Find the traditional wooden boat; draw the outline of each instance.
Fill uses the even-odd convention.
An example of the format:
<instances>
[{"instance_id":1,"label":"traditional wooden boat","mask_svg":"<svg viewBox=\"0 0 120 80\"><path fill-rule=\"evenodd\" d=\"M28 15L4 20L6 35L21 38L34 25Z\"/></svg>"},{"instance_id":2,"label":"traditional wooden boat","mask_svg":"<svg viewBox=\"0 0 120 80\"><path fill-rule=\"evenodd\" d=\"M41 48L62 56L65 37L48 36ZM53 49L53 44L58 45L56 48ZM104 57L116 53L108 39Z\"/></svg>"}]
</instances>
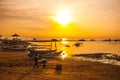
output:
<instances>
[{"instance_id":1,"label":"traditional wooden boat","mask_svg":"<svg viewBox=\"0 0 120 80\"><path fill-rule=\"evenodd\" d=\"M18 40L3 40L1 46L2 50L3 50L7 51L5 50L16 51L25 51L27 49L28 43L26 41Z\"/></svg>"},{"instance_id":2,"label":"traditional wooden boat","mask_svg":"<svg viewBox=\"0 0 120 80\"><path fill-rule=\"evenodd\" d=\"M36 55L39 57L43 57L41 58L46 57L55 57L60 55L63 51L57 51L57 49L52 50L51 45L34 45L34 46L28 49L28 53L27 53L29 57L34 58L35 54ZM48 48L48 46L49 46L49 47Z\"/></svg>"},{"instance_id":3,"label":"traditional wooden boat","mask_svg":"<svg viewBox=\"0 0 120 80\"><path fill-rule=\"evenodd\" d=\"M55 58L55 57L60 55L63 51L58 51L58 52L54 50L41 50L39 51L28 51L28 53L27 53L30 58L35 58L33 57L37 54L38 57L43 58Z\"/></svg>"},{"instance_id":4,"label":"traditional wooden boat","mask_svg":"<svg viewBox=\"0 0 120 80\"><path fill-rule=\"evenodd\" d=\"M73 44L77 47L81 46L79 45L84 43L77 42Z\"/></svg>"},{"instance_id":5,"label":"traditional wooden boat","mask_svg":"<svg viewBox=\"0 0 120 80\"><path fill-rule=\"evenodd\" d=\"M27 41L23 40L20 39L18 34L14 33L16 34L14 34L10 37L12 37L12 39L3 39L1 45L2 50L6 50L5 51L7 50L12 51L25 51L26 50L29 43Z\"/></svg>"}]
</instances>

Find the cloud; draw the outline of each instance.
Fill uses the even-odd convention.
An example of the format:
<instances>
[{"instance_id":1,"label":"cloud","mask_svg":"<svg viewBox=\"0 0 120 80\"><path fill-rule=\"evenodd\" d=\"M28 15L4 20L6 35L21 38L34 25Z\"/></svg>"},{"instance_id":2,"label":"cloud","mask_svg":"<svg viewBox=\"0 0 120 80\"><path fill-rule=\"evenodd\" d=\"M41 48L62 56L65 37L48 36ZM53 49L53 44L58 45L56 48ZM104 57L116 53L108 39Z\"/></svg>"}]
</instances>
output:
<instances>
[{"instance_id":1,"label":"cloud","mask_svg":"<svg viewBox=\"0 0 120 80\"><path fill-rule=\"evenodd\" d=\"M53 23L49 18L51 16L53 16L58 15L54 13L54 12L61 9L61 5L63 9L67 9L71 11L71 13L73 9L73 13L72 17L77 21L75 22L73 22L74 27L77 22L77 26L89 24L85 29L87 33L87 28L89 32L91 28L92 29L95 29L102 33L99 29L103 30L103 28L105 28L104 32L107 32L108 29L111 25L111 30L117 28L114 26L119 26L120 18L120 0L0 0L0 25L3 24L4 24L5 28L9 27L9 25L14 26L14 27L17 31L18 26L20 30L20 26L21 27L24 29L29 30L35 30L32 32L36 31L43 30L49 31L46 29L50 29L49 26L56 26L54 27L58 26ZM14 25L10 23L12 23L13 20ZM98 25L100 26L98 27L100 28L96 27ZM92 26L96 26L94 27L96 28L92 27ZM83 26L82 28L84 28ZM39 31L41 32L43 31ZM94 30L93 32L95 32ZM17 28L16 27L17 25Z\"/></svg>"},{"instance_id":2,"label":"cloud","mask_svg":"<svg viewBox=\"0 0 120 80\"><path fill-rule=\"evenodd\" d=\"M45 19L45 18L50 16L51 15L50 12L45 9L42 9L40 6L40 2L38 6L38 2L39 2L41 1L37 0L37 2L33 0L0 0L0 19L1 21L7 19L11 19L24 20L33 21L34 23L49 24L50 24L49 20ZM37 3L37 7L36 5Z\"/></svg>"}]
</instances>

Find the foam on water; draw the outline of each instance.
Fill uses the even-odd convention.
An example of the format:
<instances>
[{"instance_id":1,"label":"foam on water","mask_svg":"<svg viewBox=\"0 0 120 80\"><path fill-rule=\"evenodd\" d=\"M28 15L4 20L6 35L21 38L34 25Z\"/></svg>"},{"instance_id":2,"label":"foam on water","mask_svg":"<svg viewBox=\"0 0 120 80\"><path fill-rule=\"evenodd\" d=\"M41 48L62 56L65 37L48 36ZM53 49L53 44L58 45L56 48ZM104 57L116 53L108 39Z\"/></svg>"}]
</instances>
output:
<instances>
[{"instance_id":1,"label":"foam on water","mask_svg":"<svg viewBox=\"0 0 120 80\"><path fill-rule=\"evenodd\" d=\"M94 62L98 62L106 64L116 65L120 66L120 61L113 59L107 59L107 58L103 56L102 58L91 58L80 56L74 56L73 59L78 60L82 60Z\"/></svg>"}]
</instances>

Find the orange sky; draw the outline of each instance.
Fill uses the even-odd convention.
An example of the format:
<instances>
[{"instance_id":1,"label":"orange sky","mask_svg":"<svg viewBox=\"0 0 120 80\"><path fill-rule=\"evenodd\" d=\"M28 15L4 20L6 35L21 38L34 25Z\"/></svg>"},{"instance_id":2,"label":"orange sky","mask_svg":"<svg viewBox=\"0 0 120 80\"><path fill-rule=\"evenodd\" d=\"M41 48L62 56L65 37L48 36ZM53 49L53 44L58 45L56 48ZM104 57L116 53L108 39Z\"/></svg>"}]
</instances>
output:
<instances>
[{"instance_id":1,"label":"orange sky","mask_svg":"<svg viewBox=\"0 0 120 80\"><path fill-rule=\"evenodd\" d=\"M120 4L120 0L0 0L0 34L6 37L7 37L15 33L17 33L23 37L33 38L34 37L41 39L59 38L63 38L64 37L77 39L82 38L120 38ZM55 21L54 17L58 17L57 16L61 10L68 11L71 20L65 25L64 26L57 21Z\"/></svg>"}]
</instances>

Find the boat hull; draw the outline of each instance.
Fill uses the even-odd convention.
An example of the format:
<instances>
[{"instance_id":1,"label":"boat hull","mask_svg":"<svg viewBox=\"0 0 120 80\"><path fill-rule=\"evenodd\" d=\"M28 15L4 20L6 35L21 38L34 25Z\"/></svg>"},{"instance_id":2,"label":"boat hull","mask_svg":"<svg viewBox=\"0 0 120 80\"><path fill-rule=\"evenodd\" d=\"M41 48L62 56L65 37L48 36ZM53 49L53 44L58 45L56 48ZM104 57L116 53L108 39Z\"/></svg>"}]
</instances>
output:
<instances>
[{"instance_id":1,"label":"boat hull","mask_svg":"<svg viewBox=\"0 0 120 80\"><path fill-rule=\"evenodd\" d=\"M38 51L40 52L35 53L37 52L29 52L27 53L30 58L34 58L37 53L37 56L40 58L55 58L55 57L60 55L63 51L55 52L56 51L52 52L43 51L45 52L41 51L42 52Z\"/></svg>"}]
</instances>

